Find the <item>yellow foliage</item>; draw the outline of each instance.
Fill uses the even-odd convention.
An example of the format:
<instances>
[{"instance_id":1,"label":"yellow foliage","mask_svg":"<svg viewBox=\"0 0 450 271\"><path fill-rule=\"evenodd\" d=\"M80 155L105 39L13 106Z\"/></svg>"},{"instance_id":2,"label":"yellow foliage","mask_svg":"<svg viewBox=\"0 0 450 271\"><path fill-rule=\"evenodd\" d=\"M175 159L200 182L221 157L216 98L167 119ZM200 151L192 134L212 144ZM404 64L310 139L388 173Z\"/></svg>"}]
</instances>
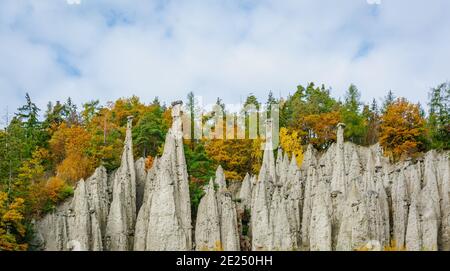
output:
<instances>
[{"instance_id":1,"label":"yellow foliage","mask_svg":"<svg viewBox=\"0 0 450 271\"><path fill-rule=\"evenodd\" d=\"M32 158L28 160L23 163L19 170L18 179L16 184L20 183L23 184L30 182L36 182L40 180L44 177L45 169L44 164L43 166L44 161L48 161L50 156L48 150L42 148L38 148L37 150L32 153Z\"/></svg>"},{"instance_id":2,"label":"yellow foliage","mask_svg":"<svg viewBox=\"0 0 450 271\"><path fill-rule=\"evenodd\" d=\"M49 198L49 199L55 203L59 200L59 194L61 190L66 184L61 178L57 177L51 177L46 184L46 191Z\"/></svg>"},{"instance_id":3,"label":"yellow foliage","mask_svg":"<svg viewBox=\"0 0 450 271\"><path fill-rule=\"evenodd\" d=\"M224 250L222 245L221 241L217 240L215 243L215 247L214 250L217 251L222 251Z\"/></svg>"},{"instance_id":4,"label":"yellow foliage","mask_svg":"<svg viewBox=\"0 0 450 271\"><path fill-rule=\"evenodd\" d=\"M209 157L217 164L220 164L223 168L227 180L242 180L247 172L255 174L259 170L259 166L254 166L260 164L261 160L261 152L259 140L244 139L232 140L215 139L205 141L205 150Z\"/></svg>"},{"instance_id":5,"label":"yellow foliage","mask_svg":"<svg viewBox=\"0 0 450 271\"><path fill-rule=\"evenodd\" d=\"M27 204L29 207L29 212L30 212L32 216L39 217L42 213L44 207L47 201L48 197L48 195L45 183L47 182L43 180L42 180L31 185L29 189L31 191L26 199Z\"/></svg>"},{"instance_id":6,"label":"yellow foliage","mask_svg":"<svg viewBox=\"0 0 450 271\"><path fill-rule=\"evenodd\" d=\"M284 127L280 129L280 144L282 148L289 156L290 158L293 154L295 156L297 164L300 167L303 161L303 152L301 144L301 140L299 135L297 131L288 131L288 129Z\"/></svg>"},{"instance_id":7,"label":"yellow foliage","mask_svg":"<svg viewBox=\"0 0 450 271\"><path fill-rule=\"evenodd\" d=\"M58 164L57 169L57 175L61 178L71 183L75 182L83 178L87 178L93 171L97 163L95 159L86 154L90 145L91 135L87 130L80 126L75 125L70 127L69 128L64 122L53 135L50 141L50 146L54 160Z\"/></svg>"},{"instance_id":8,"label":"yellow foliage","mask_svg":"<svg viewBox=\"0 0 450 271\"><path fill-rule=\"evenodd\" d=\"M5 192L0 192L0 250L27 250L27 244L21 244L18 239L24 238L26 231L24 224L23 226L24 217L23 213L24 209L24 199L20 198L15 198L10 204L9 201L8 196Z\"/></svg>"},{"instance_id":9,"label":"yellow foliage","mask_svg":"<svg viewBox=\"0 0 450 271\"><path fill-rule=\"evenodd\" d=\"M390 245L384 247L384 251L406 251L406 247L404 246L398 246L396 241L395 240L391 240Z\"/></svg>"},{"instance_id":10,"label":"yellow foliage","mask_svg":"<svg viewBox=\"0 0 450 271\"><path fill-rule=\"evenodd\" d=\"M199 251L220 251L224 251L222 244L220 240L216 240L214 246L215 247L211 250L206 246L203 246L199 248Z\"/></svg>"},{"instance_id":11,"label":"yellow foliage","mask_svg":"<svg viewBox=\"0 0 450 271\"><path fill-rule=\"evenodd\" d=\"M68 156L57 168L57 176L68 181L71 185L79 180L87 178L94 171L95 167L94 161L92 161L87 157L81 154L75 153Z\"/></svg>"}]
</instances>

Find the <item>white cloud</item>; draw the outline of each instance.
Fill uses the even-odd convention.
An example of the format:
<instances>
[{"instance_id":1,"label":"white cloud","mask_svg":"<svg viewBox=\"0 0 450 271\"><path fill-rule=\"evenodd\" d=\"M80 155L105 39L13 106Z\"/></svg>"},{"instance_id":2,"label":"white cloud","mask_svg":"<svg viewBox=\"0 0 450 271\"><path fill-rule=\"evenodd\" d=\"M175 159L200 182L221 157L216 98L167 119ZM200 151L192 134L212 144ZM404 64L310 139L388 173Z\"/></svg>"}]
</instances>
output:
<instances>
[{"instance_id":1,"label":"white cloud","mask_svg":"<svg viewBox=\"0 0 450 271\"><path fill-rule=\"evenodd\" d=\"M49 1L4 0L0 5L0 110L17 108L22 102L26 90L43 109L48 100L65 100L69 95L78 103L98 98L103 102L125 96L137 95L147 102L158 96L166 102L177 99L184 99L189 90L204 96L206 102L212 102L220 95L228 103L237 103L251 92L265 99L269 90L284 95L295 90L295 86L312 81L333 87L333 96L342 96L348 86L354 82L362 92L363 99L382 98L389 88L415 102L426 103L428 88L450 79L448 74L450 30L450 19L444 12L450 8L450 2L443 0L429 1L409 0L383 1L378 5L369 5L365 0L356 0L341 2L326 0L299 1L295 0L195 1L119 1L83 1L75 6L63 1Z\"/></svg>"}]
</instances>

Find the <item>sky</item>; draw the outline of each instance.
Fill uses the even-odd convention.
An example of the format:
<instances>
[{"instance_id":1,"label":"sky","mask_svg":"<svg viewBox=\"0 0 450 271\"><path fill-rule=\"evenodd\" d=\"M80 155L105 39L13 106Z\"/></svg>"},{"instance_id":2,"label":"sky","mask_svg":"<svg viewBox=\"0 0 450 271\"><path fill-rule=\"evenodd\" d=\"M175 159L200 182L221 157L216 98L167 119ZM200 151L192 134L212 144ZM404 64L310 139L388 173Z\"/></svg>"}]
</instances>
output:
<instances>
[{"instance_id":1,"label":"sky","mask_svg":"<svg viewBox=\"0 0 450 271\"><path fill-rule=\"evenodd\" d=\"M218 96L227 104L238 104L251 92L264 102L270 90L278 97L294 93L297 85L312 82L330 87L332 95L337 98L342 97L350 84L355 84L361 92L363 101L381 100L389 89L415 103L426 104L429 89L450 79L449 65L450 61L450 1L445 0L218 0L40 0L0 0L0 113L13 112L24 103L25 92L29 92L33 101L44 110L48 101L66 100L69 96L78 104L98 99L103 103L122 97L139 96L143 102L151 102L155 96L168 103L174 100L184 99L189 91L203 97L204 103L213 103Z\"/></svg>"}]
</instances>

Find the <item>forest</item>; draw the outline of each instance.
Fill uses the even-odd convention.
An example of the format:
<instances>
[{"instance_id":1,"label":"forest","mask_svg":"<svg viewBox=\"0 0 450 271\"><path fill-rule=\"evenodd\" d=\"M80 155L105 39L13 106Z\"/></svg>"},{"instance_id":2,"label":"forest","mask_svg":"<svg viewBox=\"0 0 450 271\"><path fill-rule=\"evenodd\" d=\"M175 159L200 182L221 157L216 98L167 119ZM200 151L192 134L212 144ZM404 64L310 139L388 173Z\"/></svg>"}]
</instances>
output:
<instances>
[{"instance_id":1,"label":"forest","mask_svg":"<svg viewBox=\"0 0 450 271\"><path fill-rule=\"evenodd\" d=\"M103 105L96 99L78 106L69 98L65 101L50 101L45 109L38 108L28 92L24 98L24 105L17 109L13 116L5 115L5 125L0 131L0 250L30 250L29 243L33 236L32 222L53 210L57 205L73 195L74 187L79 180L88 178L99 165L103 165L110 173L119 167L128 116L133 116L133 140L135 157L145 157L147 169L151 167L154 158L161 155L167 131L171 125L171 107L156 98L148 103L135 96L122 98ZM311 143L318 151L327 149L336 139L336 124L345 123L345 140L364 146L380 144L385 154L393 162L420 157L425 152L432 149L441 150L450 150L450 83L443 83L430 89L426 106L415 104L402 97L397 97L393 91L389 91L382 101L362 102L361 93L355 85L351 85L342 100L333 97L329 87L310 83L304 86L299 85L293 94L283 98L276 98L271 91L265 101L259 101L253 93L247 97L243 106L253 104L259 110L269 109L274 104L279 105L280 147L291 156L295 156L299 167L302 162L303 150ZM236 140L212 139L185 140L184 146L190 182L191 200L194 210L203 194L202 186L213 176L218 165L223 167L227 180L240 182L247 173L257 174L262 159L261 138ZM191 91L183 102L187 113L201 110L195 102L195 95ZM228 109L219 96L217 102L225 113ZM204 112L203 121L207 122L211 115Z\"/></svg>"}]
</instances>

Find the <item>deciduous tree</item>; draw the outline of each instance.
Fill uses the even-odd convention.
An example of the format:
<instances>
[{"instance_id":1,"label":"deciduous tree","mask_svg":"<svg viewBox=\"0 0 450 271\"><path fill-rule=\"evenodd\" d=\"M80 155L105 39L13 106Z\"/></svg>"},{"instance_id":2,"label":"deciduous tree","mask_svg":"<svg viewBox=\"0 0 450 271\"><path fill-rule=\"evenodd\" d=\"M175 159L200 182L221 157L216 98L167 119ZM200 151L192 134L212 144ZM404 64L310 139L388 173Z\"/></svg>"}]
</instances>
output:
<instances>
[{"instance_id":1,"label":"deciduous tree","mask_svg":"<svg viewBox=\"0 0 450 271\"><path fill-rule=\"evenodd\" d=\"M395 160L397 160L405 156L411 156L424 149L424 142L426 134L425 123L425 119L420 114L419 106L409 103L405 98L399 98L390 105L387 108L381 119L380 134L380 145L384 148L385 154Z\"/></svg>"}]
</instances>

